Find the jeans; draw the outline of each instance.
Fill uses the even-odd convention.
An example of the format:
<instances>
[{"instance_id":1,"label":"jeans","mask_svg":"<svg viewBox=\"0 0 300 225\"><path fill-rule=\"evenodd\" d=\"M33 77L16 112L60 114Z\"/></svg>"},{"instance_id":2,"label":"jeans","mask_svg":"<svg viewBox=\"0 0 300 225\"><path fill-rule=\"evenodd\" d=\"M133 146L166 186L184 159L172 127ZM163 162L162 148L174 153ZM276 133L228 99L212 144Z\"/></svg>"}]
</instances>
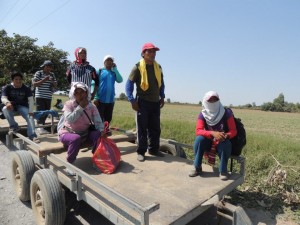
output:
<instances>
[{"instance_id":1,"label":"jeans","mask_svg":"<svg viewBox=\"0 0 300 225\"><path fill-rule=\"evenodd\" d=\"M198 136L195 138L194 145L194 164L195 168L200 168L202 163L202 159L205 151L209 151L211 148L212 142L213 141L202 136ZM225 141L221 142L217 145L217 153L220 159L219 172L222 173L227 173L227 167L229 158L231 155L231 148L232 148L230 140L226 139Z\"/></svg>"},{"instance_id":2,"label":"jeans","mask_svg":"<svg viewBox=\"0 0 300 225\"><path fill-rule=\"evenodd\" d=\"M35 130L35 127L33 117L28 115L29 111L29 108L24 106L17 105L16 107L15 105L15 110L26 120L27 124L27 136L31 139L33 139L33 137L37 137L34 130ZM8 121L10 128L14 129L18 128L18 125L14 119L14 110L7 110L6 106L4 107L3 107L2 111Z\"/></svg>"}]
</instances>

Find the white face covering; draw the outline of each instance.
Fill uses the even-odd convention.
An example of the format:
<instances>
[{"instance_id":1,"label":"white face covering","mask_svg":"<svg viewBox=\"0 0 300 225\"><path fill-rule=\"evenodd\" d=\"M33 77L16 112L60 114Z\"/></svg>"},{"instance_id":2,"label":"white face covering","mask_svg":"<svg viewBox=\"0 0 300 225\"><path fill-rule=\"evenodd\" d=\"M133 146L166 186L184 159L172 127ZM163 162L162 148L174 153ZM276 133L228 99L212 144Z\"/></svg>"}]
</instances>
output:
<instances>
[{"instance_id":1,"label":"white face covering","mask_svg":"<svg viewBox=\"0 0 300 225\"><path fill-rule=\"evenodd\" d=\"M205 94L203 101L203 105L204 109L203 108L202 113L206 121L206 122L209 126L213 126L217 124L222 118L225 112L225 110L223 106L220 101L220 100L217 101L212 103L208 102L209 99L214 96L215 97L219 98L218 94L216 92L212 91L210 91Z\"/></svg>"}]
</instances>

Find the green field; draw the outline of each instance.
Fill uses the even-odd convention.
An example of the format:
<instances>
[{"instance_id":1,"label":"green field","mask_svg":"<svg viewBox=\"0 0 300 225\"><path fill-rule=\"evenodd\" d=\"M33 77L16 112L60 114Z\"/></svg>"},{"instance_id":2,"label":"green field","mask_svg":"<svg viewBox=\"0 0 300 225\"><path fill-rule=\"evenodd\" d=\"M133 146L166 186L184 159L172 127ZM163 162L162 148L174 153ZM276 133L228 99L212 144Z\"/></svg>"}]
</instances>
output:
<instances>
[{"instance_id":1,"label":"green field","mask_svg":"<svg viewBox=\"0 0 300 225\"><path fill-rule=\"evenodd\" d=\"M257 110L237 109L233 109L235 116L241 118L245 126L247 133L247 145L244 149L242 154L246 159L246 179L244 184L236 191L232 195L232 201L242 202L248 206L253 207L261 207L277 214L289 212L295 221L300 221L300 160L300 113L292 113L266 112ZM162 138L173 139L179 142L192 145L195 137L195 128L197 117L202 107L195 105L184 105L166 104L161 113L161 118ZM119 127L125 129L135 129L135 114L131 107L130 103L126 101L116 101L113 119L111 126ZM275 171L286 173L286 178L279 180L280 174L275 176ZM185 149L187 155L191 160L193 157L193 153L191 149Z\"/></svg>"}]
</instances>

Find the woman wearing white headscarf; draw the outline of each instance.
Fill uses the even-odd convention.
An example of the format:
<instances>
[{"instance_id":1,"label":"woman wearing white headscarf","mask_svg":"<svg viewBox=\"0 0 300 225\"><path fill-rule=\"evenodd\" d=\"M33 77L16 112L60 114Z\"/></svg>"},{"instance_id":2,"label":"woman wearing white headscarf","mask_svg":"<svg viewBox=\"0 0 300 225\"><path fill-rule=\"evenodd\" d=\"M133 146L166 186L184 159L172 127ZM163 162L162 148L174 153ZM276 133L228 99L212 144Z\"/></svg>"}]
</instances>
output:
<instances>
[{"instance_id":1,"label":"woman wearing white headscarf","mask_svg":"<svg viewBox=\"0 0 300 225\"><path fill-rule=\"evenodd\" d=\"M207 154L209 163L214 164L214 155L218 154L220 161L219 170L221 180L228 180L228 172L227 170L228 160L231 154L231 143L229 139L235 137L237 133L233 115L232 110L224 108L220 101L218 93L214 91L210 91L205 94L202 102L203 106L203 110L199 114L196 126L196 136L194 144L194 169L188 174L191 178L202 174L202 159L204 154Z\"/></svg>"},{"instance_id":2,"label":"woman wearing white headscarf","mask_svg":"<svg viewBox=\"0 0 300 225\"><path fill-rule=\"evenodd\" d=\"M95 105L90 102L90 94L89 89L87 85L81 82L74 82L74 83L70 91L70 99L64 105L63 111L64 113L58 125L58 130L59 140L68 148L67 153L67 161L72 164L76 159L82 142L87 141L91 143L93 147L93 153L97 146L97 141L99 137L105 135L104 131L104 126L97 108ZM69 170L67 170L68 175L74 175L76 174Z\"/></svg>"}]
</instances>

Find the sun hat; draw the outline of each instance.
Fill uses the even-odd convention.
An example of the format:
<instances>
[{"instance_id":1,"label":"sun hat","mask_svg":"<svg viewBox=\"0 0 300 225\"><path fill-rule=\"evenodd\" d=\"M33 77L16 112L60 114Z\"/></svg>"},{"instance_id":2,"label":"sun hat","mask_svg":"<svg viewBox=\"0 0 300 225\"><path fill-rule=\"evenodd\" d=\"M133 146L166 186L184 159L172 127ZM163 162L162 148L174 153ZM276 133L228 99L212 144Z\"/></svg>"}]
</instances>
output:
<instances>
[{"instance_id":1,"label":"sun hat","mask_svg":"<svg viewBox=\"0 0 300 225\"><path fill-rule=\"evenodd\" d=\"M40 67L48 66L52 66L54 64L49 60L48 60L44 61L44 62Z\"/></svg>"},{"instance_id":2,"label":"sun hat","mask_svg":"<svg viewBox=\"0 0 300 225\"><path fill-rule=\"evenodd\" d=\"M109 55L106 55L103 59L103 63L108 59L112 59L113 62L114 60L113 56Z\"/></svg>"},{"instance_id":3,"label":"sun hat","mask_svg":"<svg viewBox=\"0 0 300 225\"><path fill-rule=\"evenodd\" d=\"M142 53L145 51L149 49L155 49L157 51L161 50L153 44L151 43L145 43L142 48Z\"/></svg>"}]
</instances>

